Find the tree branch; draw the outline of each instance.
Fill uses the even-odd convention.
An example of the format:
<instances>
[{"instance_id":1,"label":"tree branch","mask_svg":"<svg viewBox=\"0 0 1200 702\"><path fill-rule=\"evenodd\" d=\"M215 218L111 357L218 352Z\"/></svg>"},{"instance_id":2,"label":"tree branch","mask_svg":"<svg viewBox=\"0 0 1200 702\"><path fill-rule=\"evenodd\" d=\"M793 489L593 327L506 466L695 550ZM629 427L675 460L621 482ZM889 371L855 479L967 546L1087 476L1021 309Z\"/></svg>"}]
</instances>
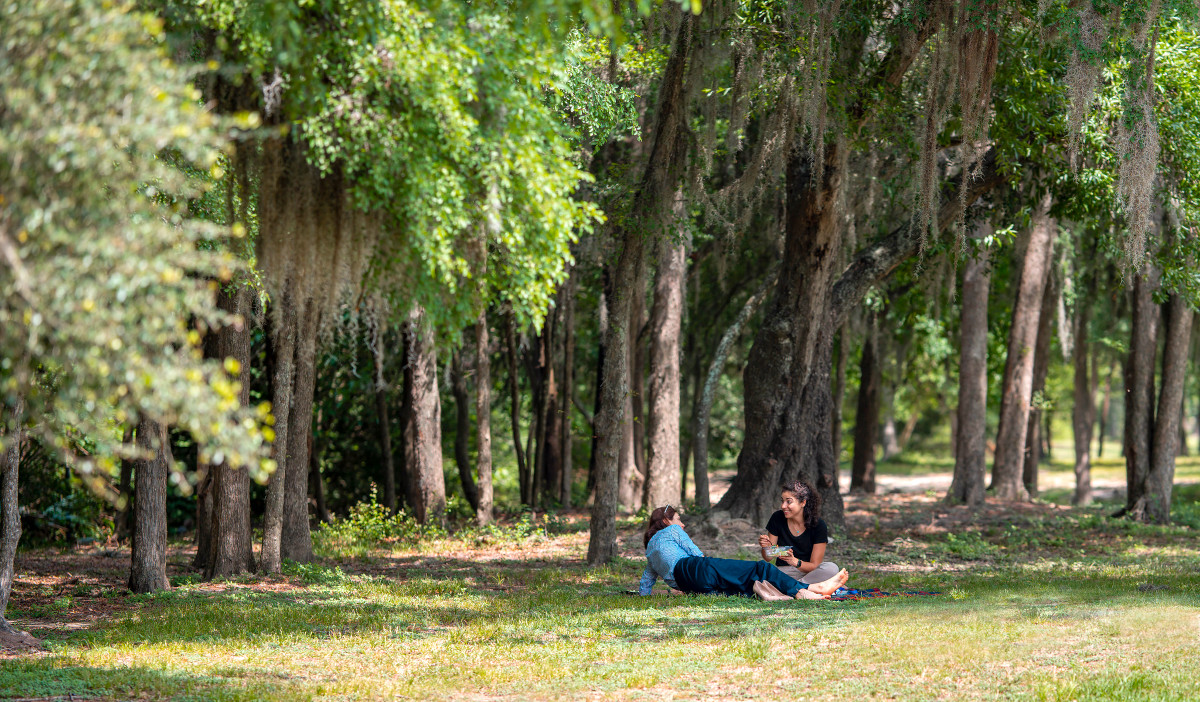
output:
<instances>
[{"instance_id":1,"label":"tree branch","mask_svg":"<svg viewBox=\"0 0 1200 702\"><path fill-rule=\"evenodd\" d=\"M832 310L834 328L842 323L850 307L858 303L871 287L889 274L901 263L918 250L921 240L921 231L908 222L880 240L861 249L834 286L832 294ZM958 187L942 202L937 223L938 231L942 231L959 219L964 210L985 194L1003 182L1003 176L996 170L996 153L994 147L985 154L981 164L982 175L970 183L965 202L958 196ZM962 174L955 179L961 184Z\"/></svg>"}]
</instances>

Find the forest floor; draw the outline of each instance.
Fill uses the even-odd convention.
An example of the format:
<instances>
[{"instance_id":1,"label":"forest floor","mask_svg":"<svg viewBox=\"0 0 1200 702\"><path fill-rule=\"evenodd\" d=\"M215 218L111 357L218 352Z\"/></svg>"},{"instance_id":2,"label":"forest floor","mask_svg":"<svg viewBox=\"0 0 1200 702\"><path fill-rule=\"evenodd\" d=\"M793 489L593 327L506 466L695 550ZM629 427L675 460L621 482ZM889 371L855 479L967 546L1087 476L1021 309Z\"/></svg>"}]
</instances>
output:
<instances>
[{"instance_id":1,"label":"forest floor","mask_svg":"<svg viewBox=\"0 0 1200 702\"><path fill-rule=\"evenodd\" d=\"M574 513L440 538L398 543L351 555L330 548L311 566L289 565L284 576L201 583L189 565L193 551L181 543L170 550L172 590L151 596L132 596L124 588L129 551L95 546L21 552L9 617L45 641L48 651L0 655L0 699L165 699L276 700L333 699L777 699L798 697L904 699L1200 699L1200 523L1200 459L1181 460L1175 503L1181 525L1154 528L1110 518L1113 501L1082 510L1045 500L1018 506L990 502L980 510L943 506L927 472L884 463L878 496L846 496L848 535L836 535L828 557L852 570L850 587L934 591L938 595L835 602L766 603L748 599L688 596L630 597L642 569L641 523L631 518L620 524L621 558L603 569L586 567L586 514ZM728 519L696 538L709 554L751 558L757 525ZM1097 467L1097 482L1117 480L1116 462ZM1054 485L1070 467L1054 464L1042 484Z\"/></svg>"}]
</instances>

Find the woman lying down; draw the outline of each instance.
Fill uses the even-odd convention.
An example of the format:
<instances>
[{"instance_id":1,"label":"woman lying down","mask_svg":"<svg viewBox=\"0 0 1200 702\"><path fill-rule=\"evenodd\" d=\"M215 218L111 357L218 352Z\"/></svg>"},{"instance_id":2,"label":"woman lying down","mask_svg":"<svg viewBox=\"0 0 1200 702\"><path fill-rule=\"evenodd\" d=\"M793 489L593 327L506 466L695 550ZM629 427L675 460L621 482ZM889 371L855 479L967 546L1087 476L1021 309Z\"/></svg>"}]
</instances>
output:
<instances>
[{"instance_id":1,"label":"woman lying down","mask_svg":"<svg viewBox=\"0 0 1200 702\"><path fill-rule=\"evenodd\" d=\"M705 557L683 529L682 521L674 507L668 505L654 510L650 516L644 540L648 564L640 581L639 594L650 595L653 586L660 577L668 586L686 593L757 596L764 600L826 599L849 579L845 568L831 578L814 584L805 584L783 573L775 566L762 560L748 561Z\"/></svg>"}]
</instances>

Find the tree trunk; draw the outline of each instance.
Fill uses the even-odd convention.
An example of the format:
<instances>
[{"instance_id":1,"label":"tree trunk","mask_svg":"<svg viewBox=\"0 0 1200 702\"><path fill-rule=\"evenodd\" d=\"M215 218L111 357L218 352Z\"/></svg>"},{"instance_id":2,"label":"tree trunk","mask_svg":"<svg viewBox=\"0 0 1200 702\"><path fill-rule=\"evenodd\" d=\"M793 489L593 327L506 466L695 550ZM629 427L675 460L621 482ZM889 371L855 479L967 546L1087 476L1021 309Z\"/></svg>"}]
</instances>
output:
<instances>
[{"instance_id":1,"label":"tree trunk","mask_svg":"<svg viewBox=\"0 0 1200 702\"><path fill-rule=\"evenodd\" d=\"M310 433L309 446L309 476L314 502L314 507L318 521L325 523L331 523L332 519L326 505L324 481L321 469L321 455L324 448L316 442L315 435L317 428L314 424L314 431ZM315 421L319 422L320 413L318 411L318 417Z\"/></svg>"},{"instance_id":2,"label":"tree trunk","mask_svg":"<svg viewBox=\"0 0 1200 702\"><path fill-rule=\"evenodd\" d=\"M144 417L139 423L136 434L138 448L150 455L137 461L135 472L136 495L131 556L131 569L128 584L129 589L136 593L148 593L170 588L166 573L167 524L166 509L166 496L167 478L172 460L168 432L165 426Z\"/></svg>"},{"instance_id":3,"label":"tree trunk","mask_svg":"<svg viewBox=\"0 0 1200 702\"><path fill-rule=\"evenodd\" d=\"M600 438L596 430L595 422L603 407L603 398L604 368L607 354L606 347L606 340L608 336L608 310L613 297L612 282L609 267L604 266L601 273L602 285L598 302L597 339L597 355L595 385L592 420L587 486L588 501L594 499L600 451Z\"/></svg>"},{"instance_id":4,"label":"tree trunk","mask_svg":"<svg viewBox=\"0 0 1200 702\"><path fill-rule=\"evenodd\" d=\"M128 539L130 532L129 517L133 503L132 482L133 461L122 458L120 468L119 485L115 529L117 541L121 543ZM123 435L122 443L127 446L133 442L133 428L126 426Z\"/></svg>"},{"instance_id":5,"label":"tree trunk","mask_svg":"<svg viewBox=\"0 0 1200 702\"><path fill-rule=\"evenodd\" d=\"M312 423L316 367L317 337L320 325L319 313L315 301L309 299L303 310L295 352L294 379L289 416L288 453L281 546L281 557L300 563L308 563L313 559L309 510L309 445Z\"/></svg>"},{"instance_id":6,"label":"tree trunk","mask_svg":"<svg viewBox=\"0 0 1200 702\"><path fill-rule=\"evenodd\" d=\"M649 510L666 504L677 505L680 501L680 343L686 262L686 244L663 239L660 243L660 257L650 324L649 442L647 477L643 502Z\"/></svg>"},{"instance_id":7,"label":"tree trunk","mask_svg":"<svg viewBox=\"0 0 1200 702\"><path fill-rule=\"evenodd\" d=\"M839 325L833 289L838 269L836 252L840 249L842 225L835 213L843 176L837 165L842 144L831 144L825 149L824 176L810 173L808 157L799 151L790 157L787 169L785 239L782 264L775 293L754 341L744 374L744 412L746 432L735 479L717 507L761 525L777 507L778 486L790 480L803 479L815 484L822 495L824 520L840 527L843 522L841 494L837 490L836 468L831 442L832 395L830 379L833 335Z\"/></svg>"},{"instance_id":8,"label":"tree trunk","mask_svg":"<svg viewBox=\"0 0 1200 702\"><path fill-rule=\"evenodd\" d=\"M951 485L947 496L948 500L973 505L983 504L985 496L986 459L987 385L988 302L990 285L990 253L986 249L967 261L964 270L962 288L960 336L960 357L955 460L955 466ZM990 234L992 226L984 223L982 236Z\"/></svg>"},{"instance_id":9,"label":"tree trunk","mask_svg":"<svg viewBox=\"0 0 1200 702\"><path fill-rule=\"evenodd\" d=\"M1175 469L1176 449L1179 433L1193 318L1193 311L1182 297L1172 293L1168 303L1165 346L1163 357L1160 394L1154 429L1150 469L1145 478L1138 500L1130 513L1135 519L1162 524L1170 523L1170 506Z\"/></svg>"},{"instance_id":10,"label":"tree trunk","mask_svg":"<svg viewBox=\"0 0 1200 702\"><path fill-rule=\"evenodd\" d=\"M768 291L778 274L778 269L774 269L766 278L756 292L748 298L732 325L724 332L711 361L697 402L698 406L692 430L694 446L694 470L697 507L704 511L710 508L707 443L710 414L716 388L734 343L740 335L745 325L766 298Z\"/></svg>"},{"instance_id":11,"label":"tree trunk","mask_svg":"<svg viewBox=\"0 0 1200 702\"><path fill-rule=\"evenodd\" d=\"M686 111L684 83L692 39L692 15L677 7L671 11L679 20L676 38L658 90L657 116L652 138L647 140L648 150L645 169L631 204L629 223L613 228L621 249L617 261L608 329L604 337L606 356L603 365L603 381L599 387L600 409L595 418L598 452L595 469L596 493L591 515L591 527L587 560L590 565L605 563L617 555L615 520L618 496L618 465L623 425L632 420L625 412L629 385L628 371L629 327L632 298L644 293L635 286L644 260L644 232L663 220L663 205L676 190L687 154Z\"/></svg>"},{"instance_id":12,"label":"tree trunk","mask_svg":"<svg viewBox=\"0 0 1200 702\"><path fill-rule=\"evenodd\" d=\"M514 449L518 466L518 479L521 504L531 504L529 469L527 463L527 457L522 446L520 430L520 411L521 407L517 358L518 350L515 334L515 316L510 312L506 317L506 337L508 356L508 367L510 398L510 418Z\"/></svg>"},{"instance_id":13,"label":"tree trunk","mask_svg":"<svg viewBox=\"0 0 1200 702\"><path fill-rule=\"evenodd\" d=\"M850 491L875 494L876 448L880 409L881 372L877 347L878 321L876 313L872 313L860 360L860 386L858 390L854 446Z\"/></svg>"},{"instance_id":14,"label":"tree trunk","mask_svg":"<svg viewBox=\"0 0 1200 702\"><path fill-rule=\"evenodd\" d=\"M1176 457L1186 457L1189 455L1188 440L1188 434L1185 424L1185 420L1187 416L1186 409L1186 393L1183 393L1180 409L1179 434L1178 442L1176 452Z\"/></svg>"},{"instance_id":15,"label":"tree trunk","mask_svg":"<svg viewBox=\"0 0 1200 702\"><path fill-rule=\"evenodd\" d=\"M640 333L643 326L645 289L644 264L642 261L631 284L630 316L627 335L627 349L629 389L625 398L625 415L627 420L622 426L622 450L618 466L619 493L618 500L622 507L632 513L641 508L645 478L644 464L643 397L644 384L643 375L644 367L641 350Z\"/></svg>"},{"instance_id":16,"label":"tree trunk","mask_svg":"<svg viewBox=\"0 0 1200 702\"><path fill-rule=\"evenodd\" d=\"M901 452L906 448L910 440L921 417L921 412L914 410L905 421L905 425L901 430L898 437L898 447ZM955 443L957 435L955 433Z\"/></svg>"},{"instance_id":17,"label":"tree trunk","mask_svg":"<svg viewBox=\"0 0 1200 702\"><path fill-rule=\"evenodd\" d=\"M1098 421L1097 458L1103 458L1104 442L1110 422L1110 418L1112 387L1112 382L1116 368L1116 363L1111 363L1109 367L1104 386Z\"/></svg>"},{"instance_id":18,"label":"tree trunk","mask_svg":"<svg viewBox=\"0 0 1200 702\"><path fill-rule=\"evenodd\" d=\"M371 345L374 373L374 394L381 453L383 458L384 506L394 515L397 511L397 500L395 466L391 438L391 427L388 406L387 384L385 378L384 340L386 328L382 313L378 313L380 318L371 325Z\"/></svg>"},{"instance_id":19,"label":"tree trunk","mask_svg":"<svg viewBox=\"0 0 1200 702\"><path fill-rule=\"evenodd\" d=\"M574 326L575 284L576 274L572 268L568 273L563 292L563 379L561 397L561 475L559 489L559 499L564 508L570 508L572 503L573 469L573 437L571 417L575 381L574 370L575 337Z\"/></svg>"},{"instance_id":20,"label":"tree trunk","mask_svg":"<svg viewBox=\"0 0 1200 702\"><path fill-rule=\"evenodd\" d=\"M850 329L849 324L843 324L839 332L838 351L835 372L835 383L833 401L832 434L832 447L835 466L840 466L842 450L843 422L843 407L845 399L846 381L846 369L849 361L850 345Z\"/></svg>"},{"instance_id":21,"label":"tree trunk","mask_svg":"<svg viewBox=\"0 0 1200 702\"><path fill-rule=\"evenodd\" d=\"M1074 400L1072 414L1075 456L1075 488L1071 504L1078 506L1086 506L1092 503L1090 449L1096 412L1093 390L1093 380L1096 374L1094 366L1089 370L1089 351L1091 311L1096 292L1097 273L1094 265L1087 275L1086 290L1077 298L1073 332Z\"/></svg>"},{"instance_id":22,"label":"tree trunk","mask_svg":"<svg viewBox=\"0 0 1200 702\"><path fill-rule=\"evenodd\" d=\"M1034 352L1032 397L1044 392L1048 370L1051 335L1051 322L1055 316L1055 307L1058 299L1057 278L1052 272L1048 271L1037 328L1037 333ZM1035 497L1039 494L1038 483L1039 466L1043 455L1043 441L1042 420L1045 410L1031 406L1029 414L1023 469L1022 482L1030 497Z\"/></svg>"},{"instance_id":23,"label":"tree trunk","mask_svg":"<svg viewBox=\"0 0 1200 702\"><path fill-rule=\"evenodd\" d=\"M197 469L199 479L196 491L195 541L196 551L192 561L192 567L204 571L211 557L211 532L213 512L213 497L212 492L213 476L213 466L198 462Z\"/></svg>"},{"instance_id":24,"label":"tree trunk","mask_svg":"<svg viewBox=\"0 0 1200 702\"><path fill-rule=\"evenodd\" d=\"M559 445L561 430L557 422L558 400L558 389L555 371L555 348L557 344L558 306L548 312L541 334L537 338L537 345L531 352L532 368L531 378L536 378L535 404L536 418L536 451L534 455L533 490L534 503L538 504L548 495L557 497L559 491L561 459Z\"/></svg>"},{"instance_id":25,"label":"tree trunk","mask_svg":"<svg viewBox=\"0 0 1200 702\"><path fill-rule=\"evenodd\" d=\"M647 477L646 432L646 399L645 395L646 355L642 332L646 329L645 299L646 285L646 262L643 261L634 284L634 292L631 302L629 338L630 390L628 397L630 456L632 460L621 464L627 471L622 477L622 504L633 511L641 510ZM626 498L624 489L628 489L628 502Z\"/></svg>"},{"instance_id":26,"label":"tree trunk","mask_svg":"<svg viewBox=\"0 0 1200 702\"><path fill-rule=\"evenodd\" d=\"M885 403L888 408L883 422L881 443L882 453L882 459L886 461L896 456L901 452L895 420L894 414L892 410L894 407L894 391L888 393L888 401Z\"/></svg>"},{"instance_id":27,"label":"tree trunk","mask_svg":"<svg viewBox=\"0 0 1200 702\"><path fill-rule=\"evenodd\" d=\"M248 471L243 467L231 467L223 463L212 467L213 489L212 555L207 564L204 576L208 581L216 577L228 577L256 570L253 555L250 496L251 480ZM240 323L222 328L218 333L219 354L221 358L232 358L238 363L239 402L246 407L250 400L251 340L248 320L252 312L253 292L247 285L241 284L233 295L229 295L223 290L218 296L218 306L227 305L232 313L240 316Z\"/></svg>"},{"instance_id":28,"label":"tree trunk","mask_svg":"<svg viewBox=\"0 0 1200 702\"><path fill-rule=\"evenodd\" d=\"M493 521L493 492L491 438L490 423L491 403L490 344L488 329L486 308L479 315L476 325L476 389L475 398L478 464L477 470L478 482L478 503L476 511L476 521L478 525L483 526Z\"/></svg>"},{"instance_id":29,"label":"tree trunk","mask_svg":"<svg viewBox=\"0 0 1200 702\"><path fill-rule=\"evenodd\" d=\"M1148 264L1134 279L1130 350L1126 367L1124 446L1125 450L1127 481L1127 511L1133 511L1141 503L1151 465L1151 445L1154 423L1154 388L1157 348L1159 309L1152 297L1159 286L1159 273L1152 265Z\"/></svg>"},{"instance_id":30,"label":"tree trunk","mask_svg":"<svg viewBox=\"0 0 1200 702\"><path fill-rule=\"evenodd\" d=\"M268 483L264 521L264 532L261 553L261 566L265 573L280 573L282 564L281 547L285 498L290 411L293 382L296 339L296 315L286 291L281 297L269 330L272 385L272 403L274 422L273 456L277 466Z\"/></svg>"},{"instance_id":31,"label":"tree trunk","mask_svg":"<svg viewBox=\"0 0 1200 702\"><path fill-rule=\"evenodd\" d=\"M6 430L2 437L0 456L0 645L10 645L16 641L32 646L39 646L39 642L26 632L16 630L5 617L14 579L15 557L21 534L18 491L19 470L24 433L21 427L24 420L24 402L19 398L14 407L4 409Z\"/></svg>"},{"instance_id":32,"label":"tree trunk","mask_svg":"<svg viewBox=\"0 0 1200 702\"><path fill-rule=\"evenodd\" d=\"M1042 198L1032 220L1028 244L1023 263L1017 297L1014 305L1001 400L1000 418L992 476L992 488L999 499L1009 501L1024 501L1030 497L1022 481L1025 448L1033 386L1034 353L1043 295L1057 226L1049 216L1052 196L1047 192Z\"/></svg>"},{"instance_id":33,"label":"tree trunk","mask_svg":"<svg viewBox=\"0 0 1200 702\"><path fill-rule=\"evenodd\" d=\"M446 503L441 447L441 424L438 379L433 333L422 309L416 308L410 315L406 330L406 364L411 370L410 397L406 399L410 408L405 434L409 501L418 523L443 522Z\"/></svg>"},{"instance_id":34,"label":"tree trunk","mask_svg":"<svg viewBox=\"0 0 1200 702\"><path fill-rule=\"evenodd\" d=\"M470 416L471 408L462 351L452 354L452 391L454 396L456 411L455 458L463 494L473 511L478 511L479 505L478 490L471 471L469 445L469 436L471 429Z\"/></svg>"}]
</instances>

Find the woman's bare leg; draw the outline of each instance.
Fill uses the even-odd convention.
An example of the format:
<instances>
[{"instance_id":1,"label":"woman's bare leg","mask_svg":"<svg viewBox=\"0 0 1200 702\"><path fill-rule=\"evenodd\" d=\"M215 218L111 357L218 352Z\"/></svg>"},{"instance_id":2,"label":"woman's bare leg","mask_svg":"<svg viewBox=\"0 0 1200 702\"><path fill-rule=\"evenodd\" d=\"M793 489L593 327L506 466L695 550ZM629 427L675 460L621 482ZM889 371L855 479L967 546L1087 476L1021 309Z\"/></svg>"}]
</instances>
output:
<instances>
[{"instance_id":1,"label":"woman's bare leg","mask_svg":"<svg viewBox=\"0 0 1200 702\"><path fill-rule=\"evenodd\" d=\"M843 568L838 574L822 582L809 585L807 589L821 595L829 595L845 584L848 580L848 572Z\"/></svg>"}]
</instances>

